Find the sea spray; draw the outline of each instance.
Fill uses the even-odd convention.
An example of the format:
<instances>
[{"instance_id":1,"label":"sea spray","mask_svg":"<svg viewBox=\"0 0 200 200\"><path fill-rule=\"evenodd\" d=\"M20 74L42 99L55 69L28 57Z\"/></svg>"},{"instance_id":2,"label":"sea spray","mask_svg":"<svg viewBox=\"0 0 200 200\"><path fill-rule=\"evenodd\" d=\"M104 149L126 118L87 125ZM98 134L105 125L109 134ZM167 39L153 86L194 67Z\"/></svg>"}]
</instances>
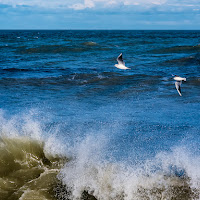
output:
<instances>
[{"instance_id":1,"label":"sea spray","mask_svg":"<svg viewBox=\"0 0 200 200\"><path fill-rule=\"evenodd\" d=\"M58 175L66 163L71 162L72 158L67 152L67 144L63 145L63 144L56 133L57 128L44 131L41 125L35 118L35 111L28 112L30 114L17 115L8 119L4 115L5 113L1 111L0 116L0 190L0 200L28 200L32 199L43 200L71 200L71 189L59 179ZM90 195L86 190L82 194L82 199L94 200L94 197Z\"/></svg>"},{"instance_id":2,"label":"sea spray","mask_svg":"<svg viewBox=\"0 0 200 200\"><path fill-rule=\"evenodd\" d=\"M131 165L121 162L113 162L102 160L102 154L104 154L106 141L104 137L100 138L92 137L89 134L79 145L76 158L66 164L59 174L59 178L63 184L66 184L66 188L70 188L70 199L81 199L84 192L86 191L98 200L145 200L149 199L162 200L174 199L177 200L190 200L199 199L200 190L199 185L199 157L192 158L191 155L185 147L176 147L170 151L172 153L162 152L157 154L154 159L147 160L141 164Z\"/></svg>"},{"instance_id":3,"label":"sea spray","mask_svg":"<svg viewBox=\"0 0 200 200\"><path fill-rule=\"evenodd\" d=\"M0 116L1 121L0 126L0 194L1 200L21 200L36 199L38 200L43 199L52 200L56 199L54 190L59 182L57 176L62 166L69 160L66 156L59 154L58 156L58 150L50 152L48 143L50 144L53 136L49 137L46 141L43 137L44 132L38 122L32 118L31 114L29 115L24 115L23 117L15 116L10 119L6 119L2 112Z\"/></svg>"},{"instance_id":4,"label":"sea spray","mask_svg":"<svg viewBox=\"0 0 200 200\"><path fill-rule=\"evenodd\" d=\"M1 114L1 122L0 131L1 135L0 144L0 195L2 200L26 200L30 199L65 200L151 200L194 200L199 199L200 189L200 172L199 167L200 159L198 155L193 153L188 147L183 145L175 146L169 151L161 151L157 153L155 157L147 159L140 163L134 162L126 162L126 160L117 161L117 159L112 158L112 152L109 151L113 138L106 132L102 130L85 134L80 138L76 138L76 142L70 145L55 135L52 130L45 132L41 127L40 123L29 115L24 118L17 117L7 120Z\"/></svg>"}]
</instances>

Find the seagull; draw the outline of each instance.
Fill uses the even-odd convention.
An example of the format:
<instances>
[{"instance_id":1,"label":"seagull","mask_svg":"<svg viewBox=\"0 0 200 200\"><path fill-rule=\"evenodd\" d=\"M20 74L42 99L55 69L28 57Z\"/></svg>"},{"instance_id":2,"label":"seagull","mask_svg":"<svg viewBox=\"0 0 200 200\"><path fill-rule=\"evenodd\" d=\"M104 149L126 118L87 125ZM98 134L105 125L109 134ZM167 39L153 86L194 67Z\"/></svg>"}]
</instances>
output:
<instances>
[{"instance_id":1,"label":"seagull","mask_svg":"<svg viewBox=\"0 0 200 200\"><path fill-rule=\"evenodd\" d=\"M116 67L120 69L131 69L125 66L125 61L124 63L122 56L122 52L117 58L118 64L115 64L115 68Z\"/></svg>"},{"instance_id":2,"label":"seagull","mask_svg":"<svg viewBox=\"0 0 200 200\"><path fill-rule=\"evenodd\" d=\"M175 82L176 80L175 85L175 86L180 96L182 96L181 91L181 87L180 87L182 83L182 81L186 81L186 78L183 78L179 76L175 75L173 75L174 77Z\"/></svg>"}]
</instances>

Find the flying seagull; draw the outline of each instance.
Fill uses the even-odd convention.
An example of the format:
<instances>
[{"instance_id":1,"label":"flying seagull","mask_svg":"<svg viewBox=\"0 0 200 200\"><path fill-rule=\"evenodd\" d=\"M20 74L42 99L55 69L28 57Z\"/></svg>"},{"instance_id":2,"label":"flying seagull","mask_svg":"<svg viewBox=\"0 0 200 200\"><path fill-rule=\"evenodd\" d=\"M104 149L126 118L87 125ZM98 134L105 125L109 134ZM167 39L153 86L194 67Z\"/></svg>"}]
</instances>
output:
<instances>
[{"instance_id":1,"label":"flying seagull","mask_svg":"<svg viewBox=\"0 0 200 200\"><path fill-rule=\"evenodd\" d=\"M122 56L122 52L117 58L118 64L115 64L115 68L116 67L120 69L131 69L125 66L125 61L124 63Z\"/></svg>"},{"instance_id":2,"label":"flying seagull","mask_svg":"<svg viewBox=\"0 0 200 200\"><path fill-rule=\"evenodd\" d=\"M181 91L181 87L180 87L182 83L182 81L186 81L186 78L183 78L179 76L175 75L173 75L174 77L175 82L176 80L175 85L175 86L180 96L182 96Z\"/></svg>"}]
</instances>

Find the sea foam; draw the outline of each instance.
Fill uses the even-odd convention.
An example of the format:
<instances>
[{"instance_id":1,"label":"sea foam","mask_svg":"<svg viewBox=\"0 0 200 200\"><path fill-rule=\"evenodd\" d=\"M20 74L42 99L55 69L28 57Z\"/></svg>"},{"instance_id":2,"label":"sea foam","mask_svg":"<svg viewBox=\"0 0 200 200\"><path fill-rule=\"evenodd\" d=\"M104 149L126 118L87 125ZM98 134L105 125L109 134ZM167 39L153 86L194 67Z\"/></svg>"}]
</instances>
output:
<instances>
[{"instance_id":1,"label":"sea foam","mask_svg":"<svg viewBox=\"0 0 200 200\"><path fill-rule=\"evenodd\" d=\"M147 160L141 165L128 165L122 162L118 163L105 162L105 160L101 160L104 149L105 141L94 137L92 140L90 135L80 145L77 151L77 157L72 161L66 164L64 168L60 171L59 177L66 186L71 189L71 199L80 199L83 192L86 191L97 199L109 200L114 199L125 199L123 200L138 199L199 199L200 174L199 165L200 157L195 157L184 147L175 147L169 152L160 152L152 160Z\"/></svg>"},{"instance_id":2,"label":"sea foam","mask_svg":"<svg viewBox=\"0 0 200 200\"><path fill-rule=\"evenodd\" d=\"M104 131L98 130L98 134L90 132L83 137L77 140L70 146L67 142L63 142L61 137L57 137L54 131L44 131L41 124L30 115L23 117L16 116L12 118L7 119L1 113L1 120L0 131L1 135L0 144L0 161L1 165L0 170L0 193L2 200L13 199L18 199L23 200L32 198L53 200L58 199L71 199L76 200L80 199L117 200L134 200L155 199L162 200L175 199L180 200L199 199L200 187L200 167L199 169L200 158L198 154L194 154L192 150L187 146L181 145L172 147L170 151L164 151L158 152L154 158L150 158L141 163L129 164L135 162L118 161L108 157L113 155L106 153L112 140Z\"/></svg>"}]
</instances>

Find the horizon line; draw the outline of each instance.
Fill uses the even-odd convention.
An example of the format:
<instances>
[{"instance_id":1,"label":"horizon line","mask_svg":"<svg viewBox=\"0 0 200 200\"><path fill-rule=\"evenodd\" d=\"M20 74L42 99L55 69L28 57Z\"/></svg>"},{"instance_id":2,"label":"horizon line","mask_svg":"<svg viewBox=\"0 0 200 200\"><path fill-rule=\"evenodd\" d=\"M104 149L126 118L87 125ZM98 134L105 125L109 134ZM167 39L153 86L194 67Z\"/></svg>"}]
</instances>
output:
<instances>
[{"instance_id":1,"label":"horizon line","mask_svg":"<svg viewBox=\"0 0 200 200\"><path fill-rule=\"evenodd\" d=\"M0 31L24 31L22 30L27 31L35 31L33 30L38 31L200 31L200 29L39 29L41 28L37 29L32 29L26 28L28 29L24 28L26 29L22 28L24 29L18 28L20 29L0 29Z\"/></svg>"}]
</instances>

